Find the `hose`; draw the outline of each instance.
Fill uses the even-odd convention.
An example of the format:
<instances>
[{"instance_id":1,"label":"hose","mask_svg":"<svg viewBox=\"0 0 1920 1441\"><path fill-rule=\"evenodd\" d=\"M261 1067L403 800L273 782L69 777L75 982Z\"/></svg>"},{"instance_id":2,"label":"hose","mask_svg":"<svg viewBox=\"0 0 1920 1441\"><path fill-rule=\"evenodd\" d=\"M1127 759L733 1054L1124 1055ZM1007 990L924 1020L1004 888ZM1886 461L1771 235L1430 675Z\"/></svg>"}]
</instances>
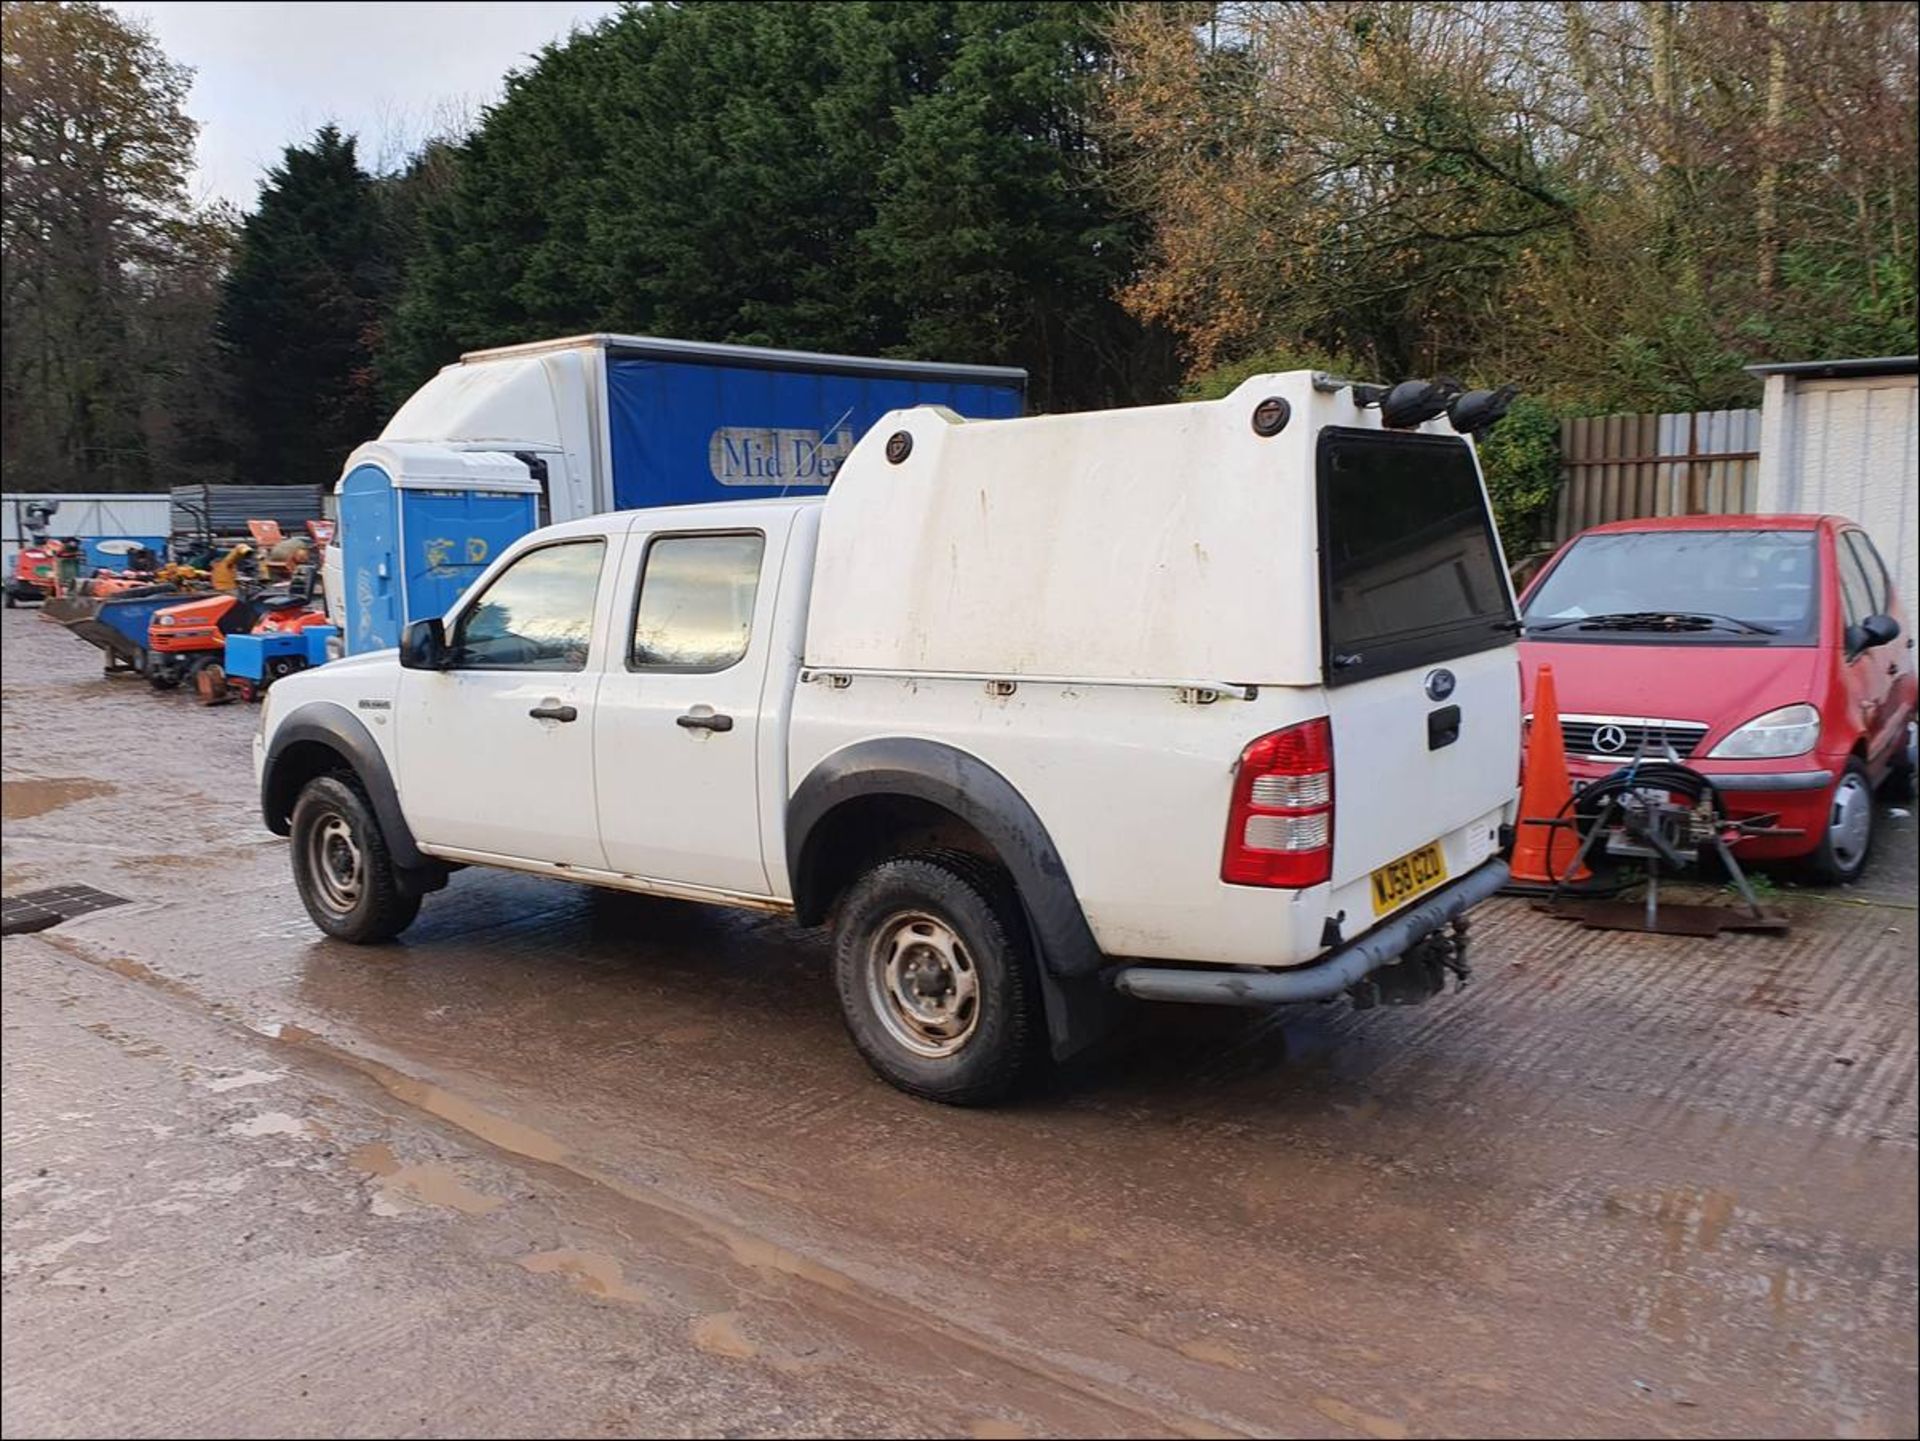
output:
<instances>
[{"instance_id":1,"label":"hose","mask_svg":"<svg viewBox=\"0 0 1920 1441\"><path fill-rule=\"evenodd\" d=\"M1716 820L1725 821L1727 814L1721 793L1708 776L1676 762L1638 760L1609 773L1570 795L1553 818L1557 823L1565 818L1570 807L1574 813L1576 834L1582 816L1589 827L1596 823L1608 797L1639 788L1659 789L1682 796L1695 805L1704 797L1710 800ZM1557 824L1549 827L1544 859L1547 875L1559 875L1554 866L1554 845L1563 827Z\"/></svg>"}]
</instances>

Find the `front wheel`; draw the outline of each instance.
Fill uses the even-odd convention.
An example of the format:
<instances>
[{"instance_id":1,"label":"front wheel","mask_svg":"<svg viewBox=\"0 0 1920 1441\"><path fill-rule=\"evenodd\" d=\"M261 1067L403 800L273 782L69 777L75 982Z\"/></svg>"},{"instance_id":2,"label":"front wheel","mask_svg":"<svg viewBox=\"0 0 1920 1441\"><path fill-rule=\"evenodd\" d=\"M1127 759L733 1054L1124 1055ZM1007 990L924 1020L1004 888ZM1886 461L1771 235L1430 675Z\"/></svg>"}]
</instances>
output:
<instances>
[{"instance_id":1,"label":"front wheel","mask_svg":"<svg viewBox=\"0 0 1920 1441\"><path fill-rule=\"evenodd\" d=\"M1814 879L1824 884L1841 884L1855 881L1864 869L1872 848L1875 818L1873 790L1866 769L1857 758L1850 758L1832 795L1820 843L1808 859Z\"/></svg>"},{"instance_id":2,"label":"front wheel","mask_svg":"<svg viewBox=\"0 0 1920 1441\"><path fill-rule=\"evenodd\" d=\"M834 946L835 979L844 1018L857 1049L882 1079L911 1094L954 1105L984 1105L1006 1098L1034 1073L1040 1062L1044 1027L1037 974L1016 895L1005 873L969 855L944 852L883 861L856 881L841 904Z\"/></svg>"},{"instance_id":3,"label":"front wheel","mask_svg":"<svg viewBox=\"0 0 1920 1441\"><path fill-rule=\"evenodd\" d=\"M357 945L385 941L401 933L418 914L421 894L400 889L384 837L368 802L354 785L335 775L309 780L296 802L291 819L290 837L294 876L303 902L314 923L328 935Z\"/></svg>"}]
</instances>

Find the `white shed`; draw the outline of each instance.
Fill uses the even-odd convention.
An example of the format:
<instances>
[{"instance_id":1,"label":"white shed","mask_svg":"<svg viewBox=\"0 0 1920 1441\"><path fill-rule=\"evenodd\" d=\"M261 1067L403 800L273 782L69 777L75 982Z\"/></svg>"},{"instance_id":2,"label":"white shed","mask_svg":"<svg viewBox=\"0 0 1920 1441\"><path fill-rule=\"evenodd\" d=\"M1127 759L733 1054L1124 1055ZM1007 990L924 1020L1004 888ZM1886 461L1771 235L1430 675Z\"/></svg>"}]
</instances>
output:
<instances>
[{"instance_id":1,"label":"white shed","mask_svg":"<svg viewBox=\"0 0 1920 1441\"><path fill-rule=\"evenodd\" d=\"M1746 368L1765 382L1761 431L1757 507L1762 512L1842 514L1862 524L1893 571L1911 624L1920 619L1920 538L1920 357L1906 356L1758 365Z\"/></svg>"},{"instance_id":2,"label":"white shed","mask_svg":"<svg viewBox=\"0 0 1920 1441\"><path fill-rule=\"evenodd\" d=\"M48 523L48 533L55 537L74 537L82 540L88 565L117 565L125 562L95 550L94 542L111 539L133 539L158 551L164 550L170 530L170 502L168 493L90 493L78 494L9 492L0 496L0 563L10 575L17 552L30 538L25 522L25 507L33 501L57 502L58 508Z\"/></svg>"}]
</instances>

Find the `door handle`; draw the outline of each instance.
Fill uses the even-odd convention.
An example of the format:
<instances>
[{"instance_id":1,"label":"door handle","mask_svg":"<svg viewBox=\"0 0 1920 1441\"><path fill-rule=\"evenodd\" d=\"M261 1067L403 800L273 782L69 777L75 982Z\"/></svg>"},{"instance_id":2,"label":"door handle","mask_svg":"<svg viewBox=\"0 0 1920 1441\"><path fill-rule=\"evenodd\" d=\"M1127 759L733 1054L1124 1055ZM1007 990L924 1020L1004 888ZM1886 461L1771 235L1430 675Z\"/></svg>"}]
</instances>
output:
<instances>
[{"instance_id":1,"label":"door handle","mask_svg":"<svg viewBox=\"0 0 1920 1441\"><path fill-rule=\"evenodd\" d=\"M733 718L728 714L690 712L676 717L676 724L684 729L693 730L699 729L714 732L729 732L733 727Z\"/></svg>"},{"instance_id":2,"label":"door handle","mask_svg":"<svg viewBox=\"0 0 1920 1441\"><path fill-rule=\"evenodd\" d=\"M571 722L577 719L578 712L574 706L566 704L544 704L529 709L529 716L538 719Z\"/></svg>"},{"instance_id":3,"label":"door handle","mask_svg":"<svg viewBox=\"0 0 1920 1441\"><path fill-rule=\"evenodd\" d=\"M1462 723L1460 706L1450 705L1429 713L1427 720L1427 730L1428 746L1430 750L1437 750L1453 744L1459 737Z\"/></svg>"}]
</instances>

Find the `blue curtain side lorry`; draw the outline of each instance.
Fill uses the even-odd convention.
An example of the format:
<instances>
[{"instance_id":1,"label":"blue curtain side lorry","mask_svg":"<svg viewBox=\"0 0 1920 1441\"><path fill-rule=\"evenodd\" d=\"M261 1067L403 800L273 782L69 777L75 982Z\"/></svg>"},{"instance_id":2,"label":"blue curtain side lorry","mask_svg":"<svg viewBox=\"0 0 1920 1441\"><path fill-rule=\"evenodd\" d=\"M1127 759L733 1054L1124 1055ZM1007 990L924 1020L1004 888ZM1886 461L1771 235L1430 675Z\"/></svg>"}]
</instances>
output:
<instances>
[{"instance_id":1,"label":"blue curtain side lorry","mask_svg":"<svg viewBox=\"0 0 1920 1441\"><path fill-rule=\"evenodd\" d=\"M1022 415L1027 373L1013 368L942 364L598 334L472 352L445 368L404 403L380 436L349 456L338 485L340 536L326 554L328 606L351 654L394 646L406 621L441 614L504 546L536 526L608 511L684 503L818 493L868 427L890 410L932 403L974 420Z\"/></svg>"}]
</instances>

